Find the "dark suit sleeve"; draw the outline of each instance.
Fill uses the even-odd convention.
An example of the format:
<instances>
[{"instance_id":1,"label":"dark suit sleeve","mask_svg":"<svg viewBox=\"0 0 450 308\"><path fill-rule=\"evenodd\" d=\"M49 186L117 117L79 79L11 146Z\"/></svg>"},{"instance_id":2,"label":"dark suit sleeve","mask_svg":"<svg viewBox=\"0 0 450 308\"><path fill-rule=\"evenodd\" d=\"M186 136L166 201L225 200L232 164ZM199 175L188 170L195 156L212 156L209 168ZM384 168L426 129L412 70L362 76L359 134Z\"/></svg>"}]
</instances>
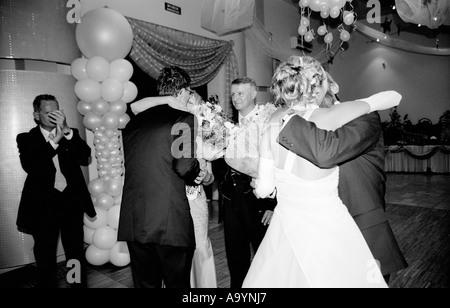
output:
<instances>
[{"instance_id":1,"label":"dark suit sleeve","mask_svg":"<svg viewBox=\"0 0 450 308\"><path fill-rule=\"evenodd\" d=\"M81 165L86 166L89 164L89 159L91 155L91 149L84 140L80 138L79 131L76 129L72 128L73 133L73 137L69 140L63 137L59 142L59 146L62 150L66 150L71 155L73 159L77 160Z\"/></svg>"},{"instance_id":2,"label":"dark suit sleeve","mask_svg":"<svg viewBox=\"0 0 450 308\"><path fill-rule=\"evenodd\" d=\"M292 117L280 133L278 143L287 149L306 159L321 168L331 168L357 157L378 142L382 132L380 116L375 112L361 117L360 117L333 132L319 129L315 124L297 116Z\"/></svg>"},{"instance_id":3,"label":"dark suit sleeve","mask_svg":"<svg viewBox=\"0 0 450 308\"><path fill-rule=\"evenodd\" d=\"M196 127L195 118L193 115L189 115L174 125L173 132L175 132L174 143L175 147L171 150L177 153L172 153L174 157L173 164L173 168L176 174L185 181L187 185L196 185L195 180L200 172L200 164L195 155L197 146L196 141L197 130Z\"/></svg>"},{"instance_id":4,"label":"dark suit sleeve","mask_svg":"<svg viewBox=\"0 0 450 308\"><path fill-rule=\"evenodd\" d=\"M23 168L26 173L33 176L39 176L47 172L47 166L41 162L50 159L50 160L56 155L56 151L49 142L39 142L33 138L33 136L29 133L24 133L18 135L16 139L18 147L19 153L19 157Z\"/></svg>"}]
</instances>

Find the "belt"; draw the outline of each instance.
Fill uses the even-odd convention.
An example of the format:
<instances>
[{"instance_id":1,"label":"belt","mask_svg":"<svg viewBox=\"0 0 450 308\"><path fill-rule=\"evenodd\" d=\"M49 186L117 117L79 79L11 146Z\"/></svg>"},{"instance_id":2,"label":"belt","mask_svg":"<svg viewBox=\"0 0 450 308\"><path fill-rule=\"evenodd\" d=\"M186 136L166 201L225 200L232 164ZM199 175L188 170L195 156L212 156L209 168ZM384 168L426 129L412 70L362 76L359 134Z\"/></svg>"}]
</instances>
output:
<instances>
[{"instance_id":1,"label":"belt","mask_svg":"<svg viewBox=\"0 0 450 308\"><path fill-rule=\"evenodd\" d=\"M230 176L234 179L244 180L251 181L251 177L248 175L240 172L232 168L230 168L229 173Z\"/></svg>"}]
</instances>

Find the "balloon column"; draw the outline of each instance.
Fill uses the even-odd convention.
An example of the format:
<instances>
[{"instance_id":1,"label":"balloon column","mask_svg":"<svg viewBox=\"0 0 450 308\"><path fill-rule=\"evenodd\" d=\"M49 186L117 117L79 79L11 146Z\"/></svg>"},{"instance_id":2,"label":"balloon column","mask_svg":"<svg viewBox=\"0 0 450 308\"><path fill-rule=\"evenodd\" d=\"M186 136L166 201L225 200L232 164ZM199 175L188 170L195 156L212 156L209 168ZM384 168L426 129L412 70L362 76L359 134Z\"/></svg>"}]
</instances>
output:
<instances>
[{"instance_id":1,"label":"balloon column","mask_svg":"<svg viewBox=\"0 0 450 308\"><path fill-rule=\"evenodd\" d=\"M346 30L344 24L348 26L352 25L356 29L356 15L353 7L351 4L352 0L300 0L299 5L301 9L301 18L298 32L302 39L310 43L314 38L314 31L310 26L310 18L312 11L320 13L320 16L323 20L323 24L317 30L317 34L324 36L324 40L327 45L327 49L329 51L334 38L333 35L329 30L325 22L326 18L331 18L335 19L341 16L342 22L338 27L340 34L341 45L350 39L350 32Z\"/></svg>"},{"instance_id":2,"label":"balloon column","mask_svg":"<svg viewBox=\"0 0 450 308\"><path fill-rule=\"evenodd\" d=\"M85 216L84 221L84 240L89 246L86 251L86 258L89 263L99 266L109 262L117 266L126 266L131 261L126 243L117 241L117 232L123 184L124 160L120 129L124 129L130 119L126 113L127 105L137 97L137 87L129 80L133 73L133 68L130 62L124 59L131 49L133 38L132 29L125 17L110 8L101 8L87 12L82 18L76 29L76 38L78 46L85 57L74 60L71 66L72 75L77 79L74 90L80 100L77 107L79 112L84 116L83 122L86 128L94 133L95 154L97 161L98 178L91 181L88 185L98 216L93 220Z\"/></svg>"}]
</instances>

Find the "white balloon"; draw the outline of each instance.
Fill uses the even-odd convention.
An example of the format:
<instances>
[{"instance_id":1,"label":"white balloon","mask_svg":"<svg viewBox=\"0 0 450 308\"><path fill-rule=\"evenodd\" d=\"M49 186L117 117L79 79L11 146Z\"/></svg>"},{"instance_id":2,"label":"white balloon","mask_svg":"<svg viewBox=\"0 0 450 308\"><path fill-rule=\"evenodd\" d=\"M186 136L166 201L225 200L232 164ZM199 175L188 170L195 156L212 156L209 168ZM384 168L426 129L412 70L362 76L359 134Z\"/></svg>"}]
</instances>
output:
<instances>
[{"instance_id":1,"label":"white balloon","mask_svg":"<svg viewBox=\"0 0 450 308\"><path fill-rule=\"evenodd\" d=\"M119 100L123 97L124 93L124 88L123 83L116 79L106 79L101 85L101 94L102 98L108 102L115 102Z\"/></svg>"},{"instance_id":2,"label":"white balloon","mask_svg":"<svg viewBox=\"0 0 450 308\"><path fill-rule=\"evenodd\" d=\"M333 42L333 34L331 33L327 33L329 34L326 34L324 39L325 43L330 44Z\"/></svg>"},{"instance_id":3,"label":"white balloon","mask_svg":"<svg viewBox=\"0 0 450 308\"><path fill-rule=\"evenodd\" d=\"M318 34L322 36L326 34L328 30L327 31L327 27L324 25L320 26L317 30Z\"/></svg>"},{"instance_id":4,"label":"white balloon","mask_svg":"<svg viewBox=\"0 0 450 308\"><path fill-rule=\"evenodd\" d=\"M75 60L74 60L71 65L71 74L78 80L86 79L88 78L86 70L86 64L88 61L88 59L84 58L79 58Z\"/></svg>"},{"instance_id":5,"label":"white balloon","mask_svg":"<svg viewBox=\"0 0 450 308\"><path fill-rule=\"evenodd\" d=\"M109 258L110 250L104 250L100 249L94 245L92 243L87 249L85 254L86 258L87 261L91 264L95 266L101 266L109 262Z\"/></svg>"},{"instance_id":6,"label":"white balloon","mask_svg":"<svg viewBox=\"0 0 450 308\"><path fill-rule=\"evenodd\" d=\"M91 58L87 62L86 66L86 70L88 77L98 82L102 82L106 80L108 77L110 73L110 65L108 61L104 58L100 56L95 56Z\"/></svg>"},{"instance_id":7,"label":"white balloon","mask_svg":"<svg viewBox=\"0 0 450 308\"><path fill-rule=\"evenodd\" d=\"M93 244L92 243L93 237L93 233L94 235L95 231L96 230L88 228L85 224L83 227L84 233L84 242L89 245Z\"/></svg>"},{"instance_id":8,"label":"white balloon","mask_svg":"<svg viewBox=\"0 0 450 308\"><path fill-rule=\"evenodd\" d=\"M133 68L132 64L128 61L124 59L117 59L111 63L111 68L109 78L113 79L117 79L123 83L129 81L133 74Z\"/></svg>"},{"instance_id":9,"label":"white balloon","mask_svg":"<svg viewBox=\"0 0 450 308\"><path fill-rule=\"evenodd\" d=\"M138 90L136 86L133 82L129 81L124 83L124 93L122 99L123 102L127 104L128 103L130 103L135 100L138 94Z\"/></svg>"},{"instance_id":10,"label":"white balloon","mask_svg":"<svg viewBox=\"0 0 450 308\"><path fill-rule=\"evenodd\" d=\"M108 250L112 248L116 244L117 240L117 231L113 228L109 226L103 226L105 227L101 227L96 230L93 236L93 244L98 248L104 250Z\"/></svg>"},{"instance_id":11,"label":"white balloon","mask_svg":"<svg viewBox=\"0 0 450 308\"><path fill-rule=\"evenodd\" d=\"M88 78L89 79L83 79L78 81L75 85L75 93L80 100L88 102L92 102L100 98L101 96L101 91L100 84L97 82L93 80Z\"/></svg>"},{"instance_id":12,"label":"white balloon","mask_svg":"<svg viewBox=\"0 0 450 308\"><path fill-rule=\"evenodd\" d=\"M335 18L337 18L340 14L340 9L337 7L333 7L330 11L330 17Z\"/></svg>"},{"instance_id":13,"label":"white balloon","mask_svg":"<svg viewBox=\"0 0 450 308\"><path fill-rule=\"evenodd\" d=\"M116 266L121 267L127 266L130 262L130 256L128 248L126 242L117 242L114 247L110 250L110 253L109 258L111 263Z\"/></svg>"}]
</instances>

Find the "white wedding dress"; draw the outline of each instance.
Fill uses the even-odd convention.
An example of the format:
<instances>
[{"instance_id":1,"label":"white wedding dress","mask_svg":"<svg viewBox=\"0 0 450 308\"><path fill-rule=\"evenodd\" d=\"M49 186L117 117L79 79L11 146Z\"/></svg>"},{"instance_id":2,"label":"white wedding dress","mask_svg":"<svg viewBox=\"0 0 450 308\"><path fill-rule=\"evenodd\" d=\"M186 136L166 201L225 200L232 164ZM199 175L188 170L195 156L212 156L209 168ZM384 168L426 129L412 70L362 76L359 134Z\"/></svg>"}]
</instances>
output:
<instances>
[{"instance_id":1,"label":"white wedding dress","mask_svg":"<svg viewBox=\"0 0 450 308\"><path fill-rule=\"evenodd\" d=\"M380 271L359 229L347 209L338 196L339 169L337 168L329 175L318 180L305 180L298 177L291 172L296 156L293 152L289 152L284 169L275 169L275 182L278 202L271 222L264 238L253 260L243 285L246 288L360 288L387 287ZM311 113L303 117L307 119Z\"/></svg>"},{"instance_id":2,"label":"white wedding dress","mask_svg":"<svg viewBox=\"0 0 450 308\"><path fill-rule=\"evenodd\" d=\"M214 255L212 246L209 235L209 210L206 195L202 185L194 187L196 188L187 187L187 194L190 206L192 219L193 219L196 244L196 247L193 258L191 272L191 288L217 288L216 272Z\"/></svg>"}]
</instances>

